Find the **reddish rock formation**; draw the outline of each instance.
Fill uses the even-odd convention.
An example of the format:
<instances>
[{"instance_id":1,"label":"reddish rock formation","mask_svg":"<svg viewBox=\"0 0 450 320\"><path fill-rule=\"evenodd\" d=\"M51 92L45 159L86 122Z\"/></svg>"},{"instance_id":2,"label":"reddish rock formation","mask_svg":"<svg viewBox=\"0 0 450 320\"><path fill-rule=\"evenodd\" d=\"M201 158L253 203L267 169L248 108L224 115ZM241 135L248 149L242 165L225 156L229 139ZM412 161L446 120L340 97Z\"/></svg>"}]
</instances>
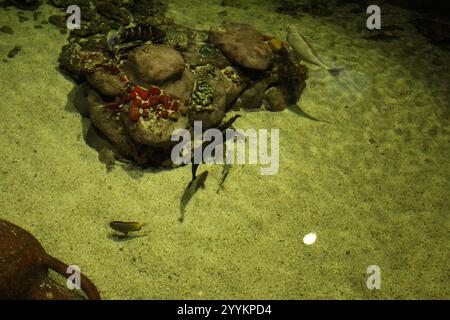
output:
<instances>
[{"instance_id":1,"label":"reddish rock formation","mask_svg":"<svg viewBox=\"0 0 450 320\"><path fill-rule=\"evenodd\" d=\"M37 239L32 236L29 232L5 220L0 219L0 299L27 299L50 300L65 300L80 299L80 297L73 292L53 282L48 276L48 269L51 269L66 277L70 276L66 273L68 265L48 255ZM83 275L81 275L81 288L85 292L89 299L100 299L99 292L93 283Z\"/></svg>"}]
</instances>

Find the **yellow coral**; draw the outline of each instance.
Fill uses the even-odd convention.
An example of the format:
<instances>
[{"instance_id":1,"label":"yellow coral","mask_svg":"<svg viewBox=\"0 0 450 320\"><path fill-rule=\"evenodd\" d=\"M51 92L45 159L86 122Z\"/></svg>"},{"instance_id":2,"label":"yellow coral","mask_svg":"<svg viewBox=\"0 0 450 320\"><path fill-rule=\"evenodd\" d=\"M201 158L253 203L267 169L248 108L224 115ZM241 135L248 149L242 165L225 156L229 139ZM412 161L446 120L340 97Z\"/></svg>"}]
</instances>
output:
<instances>
[{"instance_id":1,"label":"yellow coral","mask_svg":"<svg viewBox=\"0 0 450 320\"><path fill-rule=\"evenodd\" d=\"M268 41L268 42L275 51L280 51L282 49L283 45L283 41L277 38L273 38Z\"/></svg>"}]
</instances>

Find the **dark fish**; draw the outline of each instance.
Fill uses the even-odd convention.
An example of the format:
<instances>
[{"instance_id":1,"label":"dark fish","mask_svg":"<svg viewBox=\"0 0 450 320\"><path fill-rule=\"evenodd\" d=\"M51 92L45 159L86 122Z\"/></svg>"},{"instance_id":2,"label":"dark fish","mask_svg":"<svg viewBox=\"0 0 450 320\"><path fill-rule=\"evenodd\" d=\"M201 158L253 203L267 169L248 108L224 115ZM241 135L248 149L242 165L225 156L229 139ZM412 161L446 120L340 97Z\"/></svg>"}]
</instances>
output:
<instances>
[{"instance_id":1,"label":"dark fish","mask_svg":"<svg viewBox=\"0 0 450 320\"><path fill-rule=\"evenodd\" d=\"M185 209L189 201L200 188L204 189L204 183L208 175L208 171L205 171L189 183L182 196L180 203L180 208L181 216L179 220L180 222L184 222L184 217Z\"/></svg>"},{"instance_id":2,"label":"dark fish","mask_svg":"<svg viewBox=\"0 0 450 320\"><path fill-rule=\"evenodd\" d=\"M217 129L221 131L223 134L223 142L226 142L226 129L230 128L235 121L240 117L242 117L238 114L232 117L222 124L217 127ZM198 164L194 163L194 157L191 158L192 168L192 178L191 182L196 179L196 172L200 164ZM207 145L211 143L210 141L205 141L201 147L203 151Z\"/></svg>"},{"instance_id":3,"label":"dark fish","mask_svg":"<svg viewBox=\"0 0 450 320\"><path fill-rule=\"evenodd\" d=\"M216 192L216 193L220 193L218 192L223 189L223 186L226 179L228 175L232 165L228 163L225 162L222 172L221 180L220 180L218 188Z\"/></svg>"}]
</instances>

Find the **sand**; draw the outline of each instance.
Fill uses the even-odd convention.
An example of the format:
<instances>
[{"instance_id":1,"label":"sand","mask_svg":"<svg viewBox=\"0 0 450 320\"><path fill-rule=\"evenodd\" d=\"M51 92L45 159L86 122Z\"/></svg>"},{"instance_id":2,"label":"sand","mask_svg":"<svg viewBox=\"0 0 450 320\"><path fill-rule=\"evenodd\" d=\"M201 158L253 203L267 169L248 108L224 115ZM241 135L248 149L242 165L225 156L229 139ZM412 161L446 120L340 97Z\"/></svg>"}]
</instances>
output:
<instances>
[{"instance_id":1,"label":"sand","mask_svg":"<svg viewBox=\"0 0 450 320\"><path fill-rule=\"evenodd\" d=\"M33 27L57 9L41 6L42 16L35 22L30 12L23 13L31 20L19 23L17 9L1 10L0 25L12 26L14 35L0 34L0 57L4 58L16 44L23 48L14 58L0 61L0 216L30 231L51 254L69 264L75 264L95 282L104 299L423 299L450 298L448 282L450 186L450 140L449 69L450 53L430 44L407 22L412 13L392 7L383 8L385 21L405 26L404 38L389 42L362 39L357 27L365 24L365 15L348 22L337 12L327 19L305 15L296 18L276 13L274 2L246 1L238 6L221 7L220 1L172 0L167 14L180 24L205 30L224 21L249 22L267 34L284 38L286 25L293 23L309 38L325 61L345 68L337 79L311 65L306 89L298 104L304 111L327 122L310 121L287 110L280 113L262 112L242 113L236 128L280 128L280 169L278 175L262 176L257 165L236 165L231 170L222 192L216 193L222 166L201 166L198 172L209 171L205 189L199 191L187 206L184 223L179 222L179 200L190 177L190 167L157 172L119 167L108 173L95 152L83 140L89 123L77 113L72 103L75 84L57 70L57 57L67 38L50 24L38 30ZM138 221L146 224L141 233L145 236L125 241L110 240L108 223L113 220ZM379 265L381 272L381 289L369 290L366 285L369 265ZM311 231L317 234L316 243L306 246L302 238ZM64 283L60 276L51 274L58 282Z\"/></svg>"}]
</instances>

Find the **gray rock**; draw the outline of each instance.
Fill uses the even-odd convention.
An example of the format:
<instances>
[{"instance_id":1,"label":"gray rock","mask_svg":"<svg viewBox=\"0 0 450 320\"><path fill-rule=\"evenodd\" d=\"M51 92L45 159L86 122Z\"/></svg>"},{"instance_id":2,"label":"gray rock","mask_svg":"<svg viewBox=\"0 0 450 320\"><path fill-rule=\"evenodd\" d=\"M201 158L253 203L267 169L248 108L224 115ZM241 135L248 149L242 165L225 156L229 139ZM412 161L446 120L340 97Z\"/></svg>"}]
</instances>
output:
<instances>
[{"instance_id":1,"label":"gray rock","mask_svg":"<svg viewBox=\"0 0 450 320\"><path fill-rule=\"evenodd\" d=\"M221 50L225 56L237 65L245 68L263 71L269 69L273 62L274 54L269 44L264 40L266 37L249 25L243 24L233 24L225 24L221 29L211 29L209 32L208 40Z\"/></svg>"},{"instance_id":2,"label":"gray rock","mask_svg":"<svg viewBox=\"0 0 450 320\"><path fill-rule=\"evenodd\" d=\"M133 140L139 144L166 149L178 142L171 142L171 134L177 129L185 129L189 126L188 117L181 115L179 115L176 121L163 119L159 119L152 111L147 119L140 117L138 121L134 123L130 120L129 116L125 113L121 113L121 118Z\"/></svg>"},{"instance_id":3,"label":"gray rock","mask_svg":"<svg viewBox=\"0 0 450 320\"><path fill-rule=\"evenodd\" d=\"M217 78L221 81L221 85L223 86L226 93L226 112L233 106L233 104L247 86L248 86L250 79L246 76L236 67L227 66L227 67L219 71L225 77L221 77Z\"/></svg>"},{"instance_id":4,"label":"gray rock","mask_svg":"<svg viewBox=\"0 0 450 320\"><path fill-rule=\"evenodd\" d=\"M264 98L265 104L266 109L277 112L283 110L287 108L287 104L285 94L282 88L278 86L274 86L276 87L271 87L266 90L264 94Z\"/></svg>"},{"instance_id":5,"label":"gray rock","mask_svg":"<svg viewBox=\"0 0 450 320\"><path fill-rule=\"evenodd\" d=\"M145 85L152 84L161 84L170 79L179 78L182 74L185 68L185 62L183 57L179 52L172 48L150 44L146 44L132 50L128 55L127 72L129 78L132 82Z\"/></svg>"},{"instance_id":6,"label":"gray rock","mask_svg":"<svg viewBox=\"0 0 450 320\"><path fill-rule=\"evenodd\" d=\"M74 105L78 112L84 117L88 117L89 115L89 102L87 99L87 97L91 88L88 83L83 83L83 84L77 87L76 90L74 100Z\"/></svg>"},{"instance_id":7,"label":"gray rock","mask_svg":"<svg viewBox=\"0 0 450 320\"><path fill-rule=\"evenodd\" d=\"M190 98L194 85L195 81L195 77L192 71L185 69L180 79L164 84L161 88L168 94L173 97L180 100L184 103Z\"/></svg>"},{"instance_id":8,"label":"gray rock","mask_svg":"<svg viewBox=\"0 0 450 320\"><path fill-rule=\"evenodd\" d=\"M101 98L95 90L90 90L86 98L89 104L89 114L93 125L104 134L107 138L119 151L123 156L139 159L136 146L126 130L126 128L118 116L104 107L105 102Z\"/></svg>"},{"instance_id":9,"label":"gray rock","mask_svg":"<svg viewBox=\"0 0 450 320\"><path fill-rule=\"evenodd\" d=\"M111 97L119 96L120 93L124 86L120 81L118 75L113 75L101 69L100 69L89 75L86 77L89 84L99 92L102 96Z\"/></svg>"},{"instance_id":10,"label":"gray rock","mask_svg":"<svg viewBox=\"0 0 450 320\"><path fill-rule=\"evenodd\" d=\"M265 77L255 82L242 93L238 99L237 104L236 102L236 107L241 108L248 109L252 109L261 108L263 101L265 92L268 87L274 84L278 81L280 76L278 72L272 72Z\"/></svg>"}]
</instances>

